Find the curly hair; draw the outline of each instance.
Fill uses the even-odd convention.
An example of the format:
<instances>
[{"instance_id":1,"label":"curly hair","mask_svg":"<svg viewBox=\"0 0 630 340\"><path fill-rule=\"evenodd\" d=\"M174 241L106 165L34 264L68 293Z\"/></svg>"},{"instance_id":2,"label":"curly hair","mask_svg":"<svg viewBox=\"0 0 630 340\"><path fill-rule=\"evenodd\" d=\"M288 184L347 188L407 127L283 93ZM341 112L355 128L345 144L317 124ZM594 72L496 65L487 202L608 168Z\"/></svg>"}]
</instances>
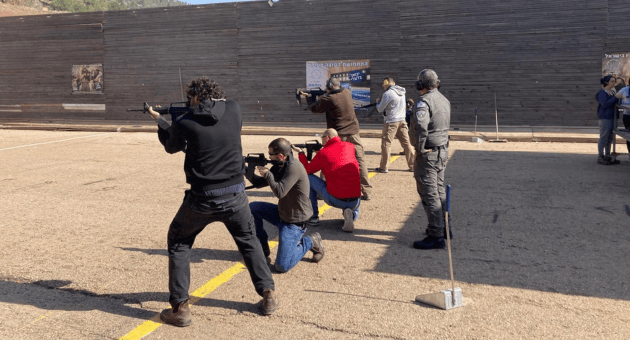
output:
<instances>
[{"instance_id":1,"label":"curly hair","mask_svg":"<svg viewBox=\"0 0 630 340\"><path fill-rule=\"evenodd\" d=\"M211 80L207 77L202 77L193 80L187 88L187 92L188 96L198 96L199 101L203 101L209 99L225 99L225 93L222 87L217 83L213 80Z\"/></svg>"}]
</instances>

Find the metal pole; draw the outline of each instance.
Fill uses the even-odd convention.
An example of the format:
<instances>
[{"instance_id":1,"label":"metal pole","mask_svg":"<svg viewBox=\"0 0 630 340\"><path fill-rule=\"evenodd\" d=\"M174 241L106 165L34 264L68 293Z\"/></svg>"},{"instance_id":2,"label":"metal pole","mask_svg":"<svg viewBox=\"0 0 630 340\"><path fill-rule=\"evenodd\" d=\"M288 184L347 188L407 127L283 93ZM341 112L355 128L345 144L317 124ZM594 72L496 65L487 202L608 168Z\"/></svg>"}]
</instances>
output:
<instances>
[{"instance_id":1,"label":"metal pole","mask_svg":"<svg viewBox=\"0 0 630 340\"><path fill-rule=\"evenodd\" d=\"M455 291L455 287L453 271L452 256L451 252L450 233L448 219L449 215L450 207L451 185L447 185L446 190L446 196L445 223L446 235L448 254L450 274L450 277L452 285L452 306L456 305Z\"/></svg>"},{"instance_id":2,"label":"metal pole","mask_svg":"<svg viewBox=\"0 0 630 340\"><path fill-rule=\"evenodd\" d=\"M185 101L183 84L182 80L181 69L180 67L179 70L180 86L181 90L182 102Z\"/></svg>"},{"instance_id":3,"label":"metal pole","mask_svg":"<svg viewBox=\"0 0 630 340\"><path fill-rule=\"evenodd\" d=\"M612 133L613 143L613 148L612 155L614 155L616 161L616 135L618 120L618 115L617 117L618 112L619 111L615 109L613 113L613 129Z\"/></svg>"},{"instance_id":4,"label":"metal pole","mask_svg":"<svg viewBox=\"0 0 630 340\"><path fill-rule=\"evenodd\" d=\"M498 113L497 106L496 95L496 91L494 91L494 95L495 111L495 115L496 133L496 140L500 139L499 138L498 131Z\"/></svg>"}]
</instances>

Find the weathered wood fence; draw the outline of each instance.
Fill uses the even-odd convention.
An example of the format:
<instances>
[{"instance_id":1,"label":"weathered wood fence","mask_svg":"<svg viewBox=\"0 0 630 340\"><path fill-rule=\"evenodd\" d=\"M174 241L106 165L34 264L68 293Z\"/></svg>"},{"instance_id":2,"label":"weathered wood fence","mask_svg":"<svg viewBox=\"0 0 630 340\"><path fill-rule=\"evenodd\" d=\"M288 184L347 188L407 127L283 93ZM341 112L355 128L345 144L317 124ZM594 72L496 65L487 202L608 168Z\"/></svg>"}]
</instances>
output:
<instances>
[{"instance_id":1,"label":"weathered wood fence","mask_svg":"<svg viewBox=\"0 0 630 340\"><path fill-rule=\"evenodd\" d=\"M480 124L494 124L494 93L502 125L591 126L596 124L594 93L598 90L603 54L607 52L630 52L630 3L623 0L588 1L584 0L532 1L454 0L438 1L416 0L281 0L270 7L266 1L244 2L112 12L101 12L0 18L0 117L4 120L141 120L139 116L125 112L125 108L140 107L143 101L162 103L181 100L179 69L185 83L198 76L207 75L221 83L230 97L242 105L246 122L275 122L282 123L318 121L323 119L300 110L289 91L305 85L305 62L313 60L371 59L372 99L381 95L380 79L389 74L404 85L412 98L417 96L412 84L422 68L434 68L442 80L442 90L453 104L453 124L473 124L476 107ZM71 67L82 64L104 64L104 93L100 95L71 94ZM62 104L105 104L106 111L70 109ZM380 124L380 116L362 120Z\"/></svg>"}]
</instances>

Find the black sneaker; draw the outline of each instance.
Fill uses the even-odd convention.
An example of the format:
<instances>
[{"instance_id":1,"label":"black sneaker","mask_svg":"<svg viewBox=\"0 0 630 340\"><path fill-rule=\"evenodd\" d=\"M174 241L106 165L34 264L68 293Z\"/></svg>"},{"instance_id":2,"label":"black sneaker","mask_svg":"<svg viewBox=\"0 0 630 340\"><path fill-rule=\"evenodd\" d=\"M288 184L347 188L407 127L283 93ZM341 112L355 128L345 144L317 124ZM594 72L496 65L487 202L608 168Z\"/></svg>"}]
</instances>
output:
<instances>
[{"instance_id":1,"label":"black sneaker","mask_svg":"<svg viewBox=\"0 0 630 340\"><path fill-rule=\"evenodd\" d=\"M270 255L270 248L268 242L261 242L262 247L265 257L269 257Z\"/></svg>"},{"instance_id":2,"label":"black sneaker","mask_svg":"<svg viewBox=\"0 0 630 340\"><path fill-rule=\"evenodd\" d=\"M320 226L320 221L318 216L314 216L310 218L307 223L307 226L312 227L316 227Z\"/></svg>"},{"instance_id":3,"label":"black sneaker","mask_svg":"<svg viewBox=\"0 0 630 340\"><path fill-rule=\"evenodd\" d=\"M422 240L413 242L413 247L417 249L422 249L426 250L431 249L441 249L445 248L445 241L443 237L428 236Z\"/></svg>"},{"instance_id":4,"label":"black sneaker","mask_svg":"<svg viewBox=\"0 0 630 340\"><path fill-rule=\"evenodd\" d=\"M597 163L599 164L606 165L610 165L609 161L605 158L600 156L601 157L598 157Z\"/></svg>"},{"instance_id":5,"label":"black sneaker","mask_svg":"<svg viewBox=\"0 0 630 340\"><path fill-rule=\"evenodd\" d=\"M615 158L614 160L613 158L609 156L610 157L606 157L606 159L610 165L620 164L620 161Z\"/></svg>"},{"instance_id":6,"label":"black sneaker","mask_svg":"<svg viewBox=\"0 0 630 340\"><path fill-rule=\"evenodd\" d=\"M388 173L388 170L379 168L375 168L374 171L380 173Z\"/></svg>"}]
</instances>

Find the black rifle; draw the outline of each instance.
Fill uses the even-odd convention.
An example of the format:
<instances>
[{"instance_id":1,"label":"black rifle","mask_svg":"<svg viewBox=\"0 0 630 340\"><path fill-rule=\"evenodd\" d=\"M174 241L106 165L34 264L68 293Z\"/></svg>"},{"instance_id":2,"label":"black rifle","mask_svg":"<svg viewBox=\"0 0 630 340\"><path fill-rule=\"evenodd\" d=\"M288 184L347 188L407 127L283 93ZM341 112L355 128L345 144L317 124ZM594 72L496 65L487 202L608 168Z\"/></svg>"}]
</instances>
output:
<instances>
[{"instance_id":1,"label":"black rifle","mask_svg":"<svg viewBox=\"0 0 630 340\"><path fill-rule=\"evenodd\" d=\"M299 106L302 107L302 97L300 93L301 92L303 92L309 94L310 96L306 98L307 106L304 110L307 110L309 106L315 103L317 98L317 97L325 95L327 93L326 90L322 90L321 88L317 89L296 88L295 92L296 100ZM288 93L292 93L294 92L290 92Z\"/></svg>"},{"instance_id":2,"label":"black rifle","mask_svg":"<svg viewBox=\"0 0 630 340\"><path fill-rule=\"evenodd\" d=\"M272 161L266 159L264 153L251 153L244 157L244 161L246 164L246 178L251 182L254 176L254 173L256 166L265 166ZM256 186L252 185L245 188L245 189L249 189L254 188Z\"/></svg>"},{"instance_id":3,"label":"black rifle","mask_svg":"<svg viewBox=\"0 0 630 340\"><path fill-rule=\"evenodd\" d=\"M323 145L317 140L309 140L311 141L307 141L303 144L293 144L294 147L307 149L306 157L309 162L312 160L313 152L317 152L323 148Z\"/></svg>"},{"instance_id":4,"label":"black rifle","mask_svg":"<svg viewBox=\"0 0 630 340\"><path fill-rule=\"evenodd\" d=\"M358 107L358 109L366 109L371 108L368 112L364 114L363 118L368 118L372 116L376 111L376 105L379 103L373 103L369 104Z\"/></svg>"},{"instance_id":5,"label":"black rifle","mask_svg":"<svg viewBox=\"0 0 630 340\"><path fill-rule=\"evenodd\" d=\"M190 101L186 102L178 102L172 103L168 106L157 105L152 109L157 112L161 115L168 114L171 116L171 121L175 121L184 115L191 111L190 106ZM126 111L149 113L149 104L146 102L144 102L143 109L127 109ZM170 126L167 122L162 120L158 120L158 125L164 129L168 129Z\"/></svg>"}]
</instances>

